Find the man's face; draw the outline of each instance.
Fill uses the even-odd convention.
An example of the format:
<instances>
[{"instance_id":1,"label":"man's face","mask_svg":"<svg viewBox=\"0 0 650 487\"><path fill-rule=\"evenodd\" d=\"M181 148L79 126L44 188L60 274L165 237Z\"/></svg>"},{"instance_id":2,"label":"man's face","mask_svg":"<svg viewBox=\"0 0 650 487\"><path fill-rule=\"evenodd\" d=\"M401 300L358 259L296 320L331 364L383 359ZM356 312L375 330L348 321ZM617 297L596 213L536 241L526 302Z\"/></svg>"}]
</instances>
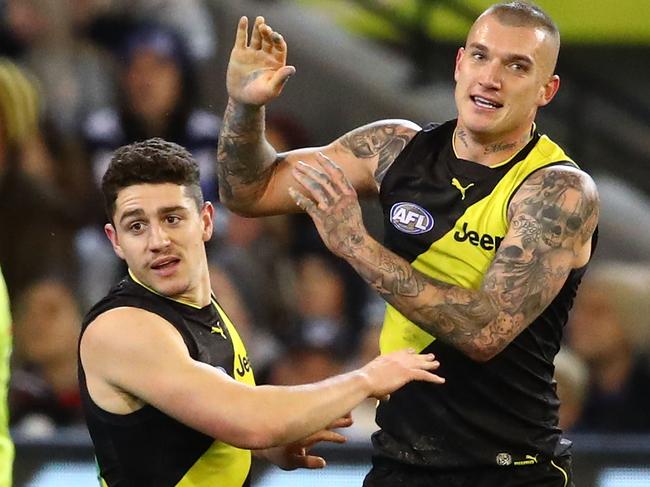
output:
<instances>
[{"instance_id":1,"label":"man's face","mask_svg":"<svg viewBox=\"0 0 650 487\"><path fill-rule=\"evenodd\" d=\"M621 353L627 353L626 336L619 317L613 304L611 291L597 283L592 283L587 280L581 287L577 295L571 314L567 331L567 339L571 347L580 357L589 362L606 360Z\"/></svg>"},{"instance_id":2,"label":"man's face","mask_svg":"<svg viewBox=\"0 0 650 487\"><path fill-rule=\"evenodd\" d=\"M455 76L456 83L455 96L460 124L469 131L488 139L498 139L530 129L538 108L550 102L559 86L559 78L552 75L558 46L553 38L543 30L531 27L518 27L501 24L494 15L485 15L476 22L469 33L465 47L459 50L456 61Z\"/></svg>"},{"instance_id":3,"label":"man's face","mask_svg":"<svg viewBox=\"0 0 650 487\"><path fill-rule=\"evenodd\" d=\"M126 261L130 269L138 280L160 294L177 299L186 299L192 301L193 293L207 269L204 244L212 235L213 206L206 202L201 211L197 210L194 200L187 196L183 186L171 183L158 184L140 184L127 187L118 192L113 218L114 225L106 224L105 230L118 256Z\"/></svg>"},{"instance_id":4,"label":"man's face","mask_svg":"<svg viewBox=\"0 0 650 487\"><path fill-rule=\"evenodd\" d=\"M157 54L151 50L143 49L135 54L129 65L125 74L125 88L129 102L133 111L138 115L148 120L152 120L166 115L173 111L176 105L180 102L182 87L181 72L173 60Z\"/></svg>"}]
</instances>

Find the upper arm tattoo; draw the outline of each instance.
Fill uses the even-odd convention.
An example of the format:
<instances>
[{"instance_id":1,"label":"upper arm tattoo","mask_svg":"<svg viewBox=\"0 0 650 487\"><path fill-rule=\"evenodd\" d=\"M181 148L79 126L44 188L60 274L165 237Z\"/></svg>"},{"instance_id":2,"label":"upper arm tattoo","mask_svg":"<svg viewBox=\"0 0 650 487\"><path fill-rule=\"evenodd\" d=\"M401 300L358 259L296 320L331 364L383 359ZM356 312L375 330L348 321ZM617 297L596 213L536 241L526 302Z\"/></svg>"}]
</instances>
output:
<instances>
[{"instance_id":1,"label":"upper arm tattoo","mask_svg":"<svg viewBox=\"0 0 650 487\"><path fill-rule=\"evenodd\" d=\"M514 197L509 208L510 228L483 282L482 291L492 296L497 305L498 316L510 323L509 327L488 326L481 330L480 337L483 344L490 343L499 349L503 348L542 312L557 295L575 264L577 257L592 235L598 220L598 198L592 182L585 174L573 169L554 167L541 170L530 176Z\"/></svg>"},{"instance_id":2,"label":"upper arm tattoo","mask_svg":"<svg viewBox=\"0 0 650 487\"><path fill-rule=\"evenodd\" d=\"M396 123L379 125L373 124L359 128L341 137L340 142L344 148L352 152L355 157L360 158L378 158L378 163L374 175L375 181L380 184L387 171L398 155L403 150L414 135L413 129L408 129Z\"/></svg>"}]
</instances>

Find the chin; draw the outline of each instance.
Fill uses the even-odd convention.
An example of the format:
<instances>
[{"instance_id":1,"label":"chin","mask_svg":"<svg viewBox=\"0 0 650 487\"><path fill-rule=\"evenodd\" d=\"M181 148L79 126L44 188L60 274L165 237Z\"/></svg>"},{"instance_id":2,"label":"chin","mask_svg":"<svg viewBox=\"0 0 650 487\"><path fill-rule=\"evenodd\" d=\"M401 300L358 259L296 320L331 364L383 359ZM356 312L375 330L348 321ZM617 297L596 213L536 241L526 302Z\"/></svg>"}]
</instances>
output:
<instances>
[{"instance_id":1,"label":"chin","mask_svg":"<svg viewBox=\"0 0 650 487\"><path fill-rule=\"evenodd\" d=\"M188 287L188 283L180 280L181 279L154 279L152 283L152 288L157 292L167 297L174 298L181 295L186 291Z\"/></svg>"}]
</instances>

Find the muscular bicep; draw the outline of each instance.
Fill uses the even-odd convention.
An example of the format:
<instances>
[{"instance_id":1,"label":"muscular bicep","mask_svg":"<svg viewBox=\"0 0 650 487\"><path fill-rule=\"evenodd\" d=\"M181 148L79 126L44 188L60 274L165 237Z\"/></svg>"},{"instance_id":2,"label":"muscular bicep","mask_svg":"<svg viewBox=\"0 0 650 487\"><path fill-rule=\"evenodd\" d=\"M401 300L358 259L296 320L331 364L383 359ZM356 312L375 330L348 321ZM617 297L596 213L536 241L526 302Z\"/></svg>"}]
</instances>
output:
<instances>
[{"instance_id":1,"label":"muscular bicep","mask_svg":"<svg viewBox=\"0 0 650 487\"><path fill-rule=\"evenodd\" d=\"M253 216L301 211L287 192L289 187L300 188L300 184L293 178L292 169L300 160L318 169L322 165L317 153L322 153L336 163L342 170L359 195L377 194L380 183L391 164L420 128L414 123L404 120L382 120L352 130L326 146L300 149L277 154L276 161L270 169L271 173L268 184L256 203L241 213Z\"/></svg>"},{"instance_id":2,"label":"muscular bicep","mask_svg":"<svg viewBox=\"0 0 650 487\"><path fill-rule=\"evenodd\" d=\"M508 210L509 228L483 281L482 289L494 304L497 315L495 320L483 329L478 339L483 347L499 351L509 343L543 311L558 294L572 269L585 265L589 258L591 237L597 224L598 214L598 196L594 183L585 173L569 167L555 166L538 171L530 176L513 197Z\"/></svg>"}]
</instances>

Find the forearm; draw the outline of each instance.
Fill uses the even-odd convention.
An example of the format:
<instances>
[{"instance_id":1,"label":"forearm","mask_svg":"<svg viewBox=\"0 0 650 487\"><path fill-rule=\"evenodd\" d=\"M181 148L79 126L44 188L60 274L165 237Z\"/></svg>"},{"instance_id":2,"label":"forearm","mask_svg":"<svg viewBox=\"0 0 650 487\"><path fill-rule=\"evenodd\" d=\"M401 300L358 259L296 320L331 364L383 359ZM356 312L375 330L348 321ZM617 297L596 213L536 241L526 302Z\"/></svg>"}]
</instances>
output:
<instances>
[{"instance_id":1,"label":"forearm","mask_svg":"<svg viewBox=\"0 0 650 487\"><path fill-rule=\"evenodd\" d=\"M276 151L266 140L264 135L265 125L265 111L263 106L244 105L229 98L220 133L217 154L217 170L220 198L223 203L233 209L243 209L255 202L264 191L272 173L272 169L277 156Z\"/></svg>"},{"instance_id":2,"label":"forearm","mask_svg":"<svg viewBox=\"0 0 650 487\"><path fill-rule=\"evenodd\" d=\"M412 267L409 262L382 246L365 233L356 238L356 244L351 245L343 255L368 284L374 288L383 298L407 318L432 335L449 343L464 353L475 359L482 359L481 354L487 351L485 345L486 327L497 322L499 315L497 305L485 292L462 288L429 278Z\"/></svg>"},{"instance_id":3,"label":"forearm","mask_svg":"<svg viewBox=\"0 0 650 487\"><path fill-rule=\"evenodd\" d=\"M368 378L361 372L357 370L352 372L327 379L318 383L295 386L259 386L254 389L255 400L244 403L242 407L252 410L250 416L256 418L260 428L269 432L255 448L267 448L294 442L325 428L332 422L348 413L371 393Z\"/></svg>"}]
</instances>

